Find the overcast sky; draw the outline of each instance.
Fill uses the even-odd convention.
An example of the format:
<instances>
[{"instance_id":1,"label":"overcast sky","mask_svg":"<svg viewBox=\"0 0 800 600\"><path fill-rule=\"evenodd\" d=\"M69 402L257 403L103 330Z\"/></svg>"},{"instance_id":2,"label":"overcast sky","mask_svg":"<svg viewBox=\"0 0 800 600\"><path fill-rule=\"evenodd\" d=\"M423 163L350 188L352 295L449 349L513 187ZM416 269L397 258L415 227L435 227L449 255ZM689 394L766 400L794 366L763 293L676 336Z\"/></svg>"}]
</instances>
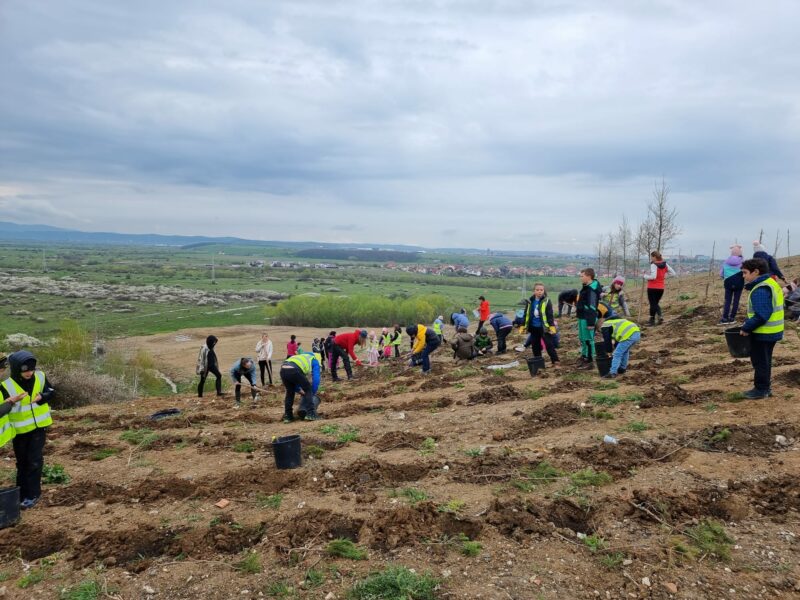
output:
<instances>
[{"instance_id":1,"label":"overcast sky","mask_svg":"<svg viewBox=\"0 0 800 600\"><path fill-rule=\"evenodd\" d=\"M615 229L623 213L634 223L641 218L655 181L665 177L685 231L675 246L708 254L712 243L750 242L763 225L770 244L777 228L795 228L800 250L800 35L800 1L698 1L365 1L3 0L0 4L0 220L41 223L85 230L242 236L257 239L352 241L530 250L589 251L603 231Z\"/></svg>"}]
</instances>

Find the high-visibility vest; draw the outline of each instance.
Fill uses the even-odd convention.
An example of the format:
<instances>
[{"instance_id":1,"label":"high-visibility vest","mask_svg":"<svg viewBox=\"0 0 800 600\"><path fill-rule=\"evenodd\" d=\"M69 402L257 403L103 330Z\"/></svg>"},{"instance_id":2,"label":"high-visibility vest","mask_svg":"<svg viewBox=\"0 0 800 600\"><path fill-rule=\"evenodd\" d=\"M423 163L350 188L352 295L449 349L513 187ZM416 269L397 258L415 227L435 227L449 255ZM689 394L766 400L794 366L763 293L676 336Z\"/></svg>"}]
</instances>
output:
<instances>
[{"instance_id":1,"label":"high-visibility vest","mask_svg":"<svg viewBox=\"0 0 800 600\"><path fill-rule=\"evenodd\" d=\"M395 332L398 334L396 339L392 341L390 345L394 346L398 346L401 344L402 338L402 332Z\"/></svg>"},{"instance_id":2,"label":"high-visibility vest","mask_svg":"<svg viewBox=\"0 0 800 600\"><path fill-rule=\"evenodd\" d=\"M621 342L627 340L635 333L640 332L640 329L634 322L623 319L616 318L603 321L603 327L612 326L612 336L617 342Z\"/></svg>"},{"instance_id":3,"label":"high-visibility vest","mask_svg":"<svg viewBox=\"0 0 800 600\"><path fill-rule=\"evenodd\" d=\"M769 320L765 323L755 329L752 333L757 334L771 334L782 333L784 330L784 299L782 289L773 278L767 278L752 288L748 297L748 307L747 314L748 318L754 318L755 312L753 309L751 300L753 292L760 287L768 286L771 290L773 310Z\"/></svg>"},{"instance_id":4,"label":"high-visibility vest","mask_svg":"<svg viewBox=\"0 0 800 600\"><path fill-rule=\"evenodd\" d=\"M382 335L382 346L385 347L390 345L391 343L391 338L389 333Z\"/></svg>"},{"instance_id":5,"label":"high-visibility vest","mask_svg":"<svg viewBox=\"0 0 800 600\"><path fill-rule=\"evenodd\" d=\"M285 362L293 364L299 367L304 374L309 374L312 369L314 357L312 355L304 354L297 354L288 358Z\"/></svg>"},{"instance_id":6,"label":"high-visibility vest","mask_svg":"<svg viewBox=\"0 0 800 600\"><path fill-rule=\"evenodd\" d=\"M15 404L8 416L9 420L14 428L17 435L24 434L39 428L43 428L52 425L52 421L49 405L45 402L32 402L35 397L44 391L45 377L44 372L36 370L34 374L34 386L30 395L26 394L24 398ZM26 393L11 377L2 382L10 396Z\"/></svg>"},{"instance_id":7,"label":"high-visibility vest","mask_svg":"<svg viewBox=\"0 0 800 600\"><path fill-rule=\"evenodd\" d=\"M542 321L544 330L548 329L550 325L547 319L546 312L547 307L550 303L550 299L545 295L539 302L539 308L540 318ZM533 303L530 303L528 309L525 324L526 329L531 319L533 311Z\"/></svg>"},{"instance_id":8,"label":"high-visibility vest","mask_svg":"<svg viewBox=\"0 0 800 600\"><path fill-rule=\"evenodd\" d=\"M438 335L442 335L442 323L437 319L433 324L433 331Z\"/></svg>"},{"instance_id":9,"label":"high-visibility vest","mask_svg":"<svg viewBox=\"0 0 800 600\"><path fill-rule=\"evenodd\" d=\"M0 417L0 447L3 446L14 438L16 434L16 431L14 427L11 423L8 415L4 415L3 417Z\"/></svg>"}]
</instances>

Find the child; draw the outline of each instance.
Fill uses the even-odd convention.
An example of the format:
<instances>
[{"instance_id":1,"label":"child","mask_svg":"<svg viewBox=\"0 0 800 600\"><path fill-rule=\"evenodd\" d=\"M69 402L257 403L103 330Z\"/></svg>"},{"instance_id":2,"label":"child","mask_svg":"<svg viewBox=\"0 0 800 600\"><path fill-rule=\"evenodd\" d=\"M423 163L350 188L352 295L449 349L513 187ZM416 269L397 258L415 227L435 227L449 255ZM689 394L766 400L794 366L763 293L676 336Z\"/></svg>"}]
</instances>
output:
<instances>
[{"instance_id":1,"label":"child","mask_svg":"<svg viewBox=\"0 0 800 600\"><path fill-rule=\"evenodd\" d=\"M560 364L558 355L554 345L553 336L556 332L556 326L554 318L552 304L547 296L545 287L543 283L535 283L533 293L529 300L525 323L526 330L531 334L531 345L534 357L541 357L543 343L554 367L558 368Z\"/></svg>"},{"instance_id":2,"label":"child","mask_svg":"<svg viewBox=\"0 0 800 600\"><path fill-rule=\"evenodd\" d=\"M595 278L595 271L591 268L586 268L580 271L582 287L579 293L576 304L576 316L578 320L579 338L581 346L581 358L578 368L587 369L592 369L595 352L594 338L597 315L597 307L600 296L600 284Z\"/></svg>"},{"instance_id":3,"label":"child","mask_svg":"<svg viewBox=\"0 0 800 600\"><path fill-rule=\"evenodd\" d=\"M753 258L761 258L767 262L768 268L768 274L774 279L779 279L786 283L786 280L777 263L774 257L768 253L763 245L758 241L754 241L753 244L754 251Z\"/></svg>"},{"instance_id":4,"label":"child","mask_svg":"<svg viewBox=\"0 0 800 600\"><path fill-rule=\"evenodd\" d=\"M378 366L379 362L379 357L380 353L379 346L379 341L377 336L375 332L371 331L369 335L367 347L368 351L367 352L368 366Z\"/></svg>"},{"instance_id":5,"label":"child","mask_svg":"<svg viewBox=\"0 0 800 600\"><path fill-rule=\"evenodd\" d=\"M384 327L382 330L381 342L382 350L381 354L381 358L390 358L392 353L391 338L392 337L387 327Z\"/></svg>"},{"instance_id":6,"label":"child","mask_svg":"<svg viewBox=\"0 0 800 600\"><path fill-rule=\"evenodd\" d=\"M264 332L256 345L256 349L262 387L266 386L265 374L268 374L269 384L271 387L273 383L272 376L272 364L271 360L273 352L273 344L269 337L268 333Z\"/></svg>"},{"instance_id":7,"label":"child","mask_svg":"<svg viewBox=\"0 0 800 600\"><path fill-rule=\"evenodd\" d=\"M328 366L330 369L332 365L334 340L337 335L335 331L330 331L324 342L323 346L327 357Z\"/></svg>"},{"instance_id":8,"label":"child","mask_svg":"<svg viewBox=\"0 0 800 600\"><path fill-rule=\"evenodd\" d=\"M784 300L781 288L771 276L769 265L764 259L755 258L744 261L741 268L746 288L750 292L748 300L747 319L742 326L740 334L751 337L751 363L754 369L754 387L743 395L749 399L761 399L772 395L771 386L771 370L772 356L775 344L783 338L784 324Z\"/></svg>"},{"instance_id":9,"label":"child","mask_svg":"<svg viewBox=\"0 0 800 600\"><path fill-rule=\"evenodd\" d=\"M489 323L494 329L497 339L497 355L503 354L507 351L506 344L506 339L513 329L512 321L502 314L500 313L490 314Z\"/></svg>"},{"instance_id":10,"label":"child","mask_svg":"<svg viewBox=\"0 0 800 600\"><path fill-rule=\"evenodd\" d=\"M320 368L323 373L325 369L325 357L324 340L321 338L314 338L312 342L312 353L318 356L318 360Z\"/></svg>"},{"instance_id":11,"label":"child","mask_svg":"<svg viewBox=\"0 0 800 600\"><path fill-rule=\"evenodd\" d=\"M469 333L466 328L460 327L462 328L458 328L456 336L455 335L450 344L454 352L454 359L472 360L476 356L478 352L475 346L475 341L473 335Z\"/></svg>"},{"instance_id":12,"label":"child","mask_svg":"<svg viewBox=\"0 0 800 600\"><path fill-rule=\"evenodd\" d=\"M476 329L476 333L480 331L483 326L490 316L490 304L483 295L478 296L479 301L478 314L479 321L478 325Z\"/></svg>"},{"instance_id":13,"label":"child","mask_svg":"<svg viewBox=\"0 0 800 600\"><path fill-rule=\"evenodd\" d=\"M612 282L610 287L607 291L604 299L617 315L623 315L630 318L630 314L623 289L625 282L625 278L622 276L616 276Z\"/></svg>"},{"instance_id":14,"label":"child","mask_svg":"<svg viewBox=\"0 0 800 600\"><path fill-rule=\"evenodd\" d=\"M297 353L299 345L296 341L296 337L294 334L290 336L290 340L287 344L287 358L293 356Z\"/></svg>"},{"instance_id":15,"label":"child","mask_svg":"<svg viewBox=\"0 0 800 600\"><path fill-rule=\"evenodd\" d=\"M665 279L668 274L674 276L676 275L675 271L663 260L662 254L658 251L652 251L650 255L651 259L651 266L649 274L644 274L643 277L647 282L647 293L650 310L650 318L649 325L654 325L663 323L663 318L660 306L660 301L663 296L665 288Z\"/></svg>"},{"instance_id":16,"label":"child","mask_svg":"<svg viewBox=\"0 0 800 600\"><path fill-rule=\"evenodd\" d=\"M215 349L218 339L216 336L208 335L205 343L201 348L198 355L196 366L196 372L200 377L197 390L198 397L202 398L203 396L205 382L210 372L215 375L216 393L217 396L222 396L222 378Z\"/></svg>"},{"instance_id":17,"label":"child","mask_svg":"<svg viewBox=\"0 0 800 600\"><path fill-rule=\"evenodd\" d=\"M480 355L486 355L492 353L493 343L491 338L488 334L487 328L482 327L479 332L475 339L475 346L477 350Z\"/></svg>"},{"instance_id":18,"label":"child","mask_svg":"<svg viewBox=\"0 0 800 600\"><path fill-rule=\"evenodd\" d=\"M444 341L443 334L444 321L442 315L440 315L433 321L433 331L439 336L440 342Z\"/></svg>"},{"instance_id":19,"label":"child","mask_svg":"<svg viewBox=\"0 0 800 600\"><path fill-rule=\"evenodd\" d=\"M730 247L730 255L723 264L720 270L720 276L723 280L725 295L723 311L719 324L724 325L735 323L742 291L744 288L744 281L741 270L743 260L742 255L742 249L741 245L735 244Z\"/></svg>"},{"instance_id":20,"label":"child","mask_svg":"<svg viewBox=\"0 0 800 600\"><path fill-rule=\"evenodd\" d=\"M395 358L400 358L400 348L402 341L402 329L399 324L395 324L393 330L393 331L390 335L390 345L394 347L394 354Z\"/></svg>"},{"instance_id":21,"label":"child","mask_svg":"<svg viewBox=\"0 0 800 600\"><path fill-rule=\"evenodd\" d=\"M460 327L468 328L469 322L465 309L461 308L460 312L455 312L451 314L450 319L450 324L456 328L456 331Z\"/></svg>"},{"instance_id":22,"label":"child","mask_svg":"<svg viewBox=\"0 0 800 600\"><path fill-rule=\"evenodd\" d=\"M598 324L602 331L609 330L612 338L617 343L613 353L610 371L603 378L611 379L616 378L618 374L623 374L626 372L632 347L641 340L641 336L639 327L631 321L620 318L610 318L606 319L601 319Z\"/></svg>"}]
</instances>

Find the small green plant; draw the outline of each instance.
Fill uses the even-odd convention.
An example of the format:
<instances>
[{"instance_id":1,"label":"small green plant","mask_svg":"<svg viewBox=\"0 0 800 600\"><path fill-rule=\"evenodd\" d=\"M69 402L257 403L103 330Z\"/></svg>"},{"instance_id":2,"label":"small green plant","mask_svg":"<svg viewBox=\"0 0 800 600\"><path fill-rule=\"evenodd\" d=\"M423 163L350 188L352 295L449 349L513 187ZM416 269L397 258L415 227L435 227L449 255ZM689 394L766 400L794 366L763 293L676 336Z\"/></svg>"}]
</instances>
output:
<instances>
[{"instance_id":1,"label":"small green plant","mask_svg":"<svg viewBox=\"0 0 800 600\"><path fill-rule=\"evenodd\" d=\"M683 533L690 541L690 550L688 554L690 557L707 555L711 555L723 561L729 561L731 557L731 547L734 541L727 533L722 524L714 520L708 519L704 519L697 525L686 529Z\"/></svg>"},{"instance_id":2,"label":"small green plant","mask_svg":"<svg viewBox=\"0 0 800 600\"><path fill-rule=\"evenodd\" d=\"M610 406L615 406L624 402L638 402L643 399L643 395L634 393L623 395L616 393L594 393L589 396L589 400L595 405Z\"/></svg>"},{"instance_id":3,"label":"small green plant","mask_svg":"<svg viewBox=\"0 0 800 600\"><path fill-rule=\"evenodd\" d=\"M648 430L649 426L645 422L641 421L632 421L627 423L623 429L624 431L631 432L642 432Z\"/></svg>"},{"instance_id":4,"label":"small green plant","mask_svg":"<svg viewBox=\"0 0 800 600\"><path fill-rule=\"evenodd\" d=\"M711 413L715 412L719 409L718 405L710 402L703 404L703 408L706 412Z\"/></svg>"},{"instance_id":5,"label":"small green plant","mask_svg":"<svg viewBox=\"0 0 800 600\"><path fill-rule=\"evenodd\" d=\"M22 589L26 589L43 581L47 575L46 569L39 567L41 568L33 568L26 574L17 581L17 586Z\"/></svg>"},{"instance_id":6,"label":"small green plant","mask_svg":"<svg viewBox=\"0 0 800 600\"><path fill-rule=\"evenodd\" d=\"M305 586L311 588L315 588L320 586L324 583L326 578L324 573L320 571L316 570L312 568L307 570L305 574L304 580Z\"/></svg>"},{"instance_id":7,"label":"small green plant","mask_svg":"<svg viewBox=\"0 0 800 600\"><path fill-rule=\"evenodd\" d=\"M455 514L462 510L466 504L463 500L453 499L447 502L446 504L442 504L437 507L438 512Z\"/></svg>"},{"instance_id":8,"label":"small green plant","mask_svg":"<svg viewBox=\"0 0 800 600\"><path fill-rule=\"evenodd\" d=\"M264 588L264 592L268 597L281 600L285 600L292 599L297 597L295 589L284 582L273 582Z\"/></svg>"},{"instance_id":9,"label":"small green plant","mask_svg":"<svg viewBox=\"0 0 800 600\"><path fill-rule=\"evenodd\" d=\"M528 386L525 390L526 397L530 400L537 400L545 396L546 394L545 390L533 388Z\"/></svg>"},{"instance_id":10,"label":"small green plant","mask_svg":"<svg viewBox=\"0 0 800 600\"><path fill-rule=\"evenodd\" d=\"M607 411L599 410L601 411L596 411L591 414L591 417L597 420L612 420L615 418L613 414Z\"/></svg>"},{"instance_id":11,"label":"small green plant","mask_svg":"<svg viewBox=\"0 0 800 600\"><path fill-rule=\"evenodd\" d=\"M726 401L732 403L737 403L742 401L746 399L746 395L742 392L730 392L726 394Z\"/></svg>"},{"instance_id":12,"label":"small green plant","mask_svg":"<svg viewBox=\"0 0 800 600\"><path fill-rule=\"evenodd\" d=\"M690 383L691 379L691 377L687 375L680 375L678 376L674 376L672 379L673 383L680 385Z\"/></svg>"},{"instance_id":13,"label":"small green plant","mask_svg":"<svg viewBox=\"0 0 800 600\"><path fill-rule=\"evenodd\" d=\"M495 369L491 370L491 376L498 378L506 378L507 376L507 371L504 369Z\"/></svg>"},{"instance_id":14,"label":"small green plant","mask_svg":"<svg viewBox=\"0 0 800 600\"><path fill-rule=\"evenodd\" d=\"M65 471L63 466L58 464L44 464L42 471L42 482L48 484L67 484L70 480L70 476Z\"/></svg>"},{"instance_id":15,"label":"small green plant","mask_svg":"<svg viewBox=\"0 0 800 600\"><path fill-rule=\"evenodd\" d=\"M462 382L456 382L452 384L454 388L459 389L464 389L466 386L466 384Z\"/></svg>"},{"instance_id":16,"label":"small green plant","mask_svg":"<svg viewBox=\"0 0 800 600\"><path fill-rule=\"evenodd\" d=\"M339 430L339 426L334 424L325 424L320 427L320 432L326 435L336 435Z\"/></svg>"},{"instance_id":17,"label":"small green plant","mask_svg":"<svg viewBox=\"0 0 800 600\"><path fill-rule=\"evenodd\" d=\"M559 478L564 476L564 472L550 464L548 461L541 461L532 469L523 471L524 476L528 479L541 482L551 482Z\"/></svg>"},{"instance_id":18,"label":"small green plant","mask_svg":"<svg viewBox=\"0 0 800 600\"><path fill-rule=\"evenodd\" d=\"M679 293L678 299L682 301L692 300L693 299L697 298L697 294L693 292L685 292L680 294Z\"/></svg>"},{"instance_id":19,"label":"small green plant","mask_svg":"<svg viewBox=\"0 0 800 600\"><path fill-rule=\"evenodd\" d=\"M423 455L427 455L433 453L435 449L436 443L434 438L429 437L424 439L419 448L419 453Z\"/></svg>"},{"instance_id":20,"label":"small green plant","mask_svg":"<svg viewBox=\"0 0 800 600\"><path fill-rule=\"evenodd\" d=\"M731 431L727 428L720 429L721 430L709 437L709 443L713 444L727 441L732 435Z\"/></svg>"},{"instance_id":21,"label":"small green plant","mask_svg":"<svg viewBox=\"0 0 800 600\"><path fill-rule=\"evenodd\" d=\"M593 468L589 467L575 472L570 475L570 480L575 487L599 487L612 482L613 478L607 473L603 471L596 472Z\"/></svg>"},{"instance_id":22,"label":"small green plant","mask_svg":"<svg viewBox=\"0 0 800 600\"><path fill-rule=\"evenodd\" d=\"M124 441L132 445L137 446L142 448L146 448L150 446L159 439L159 435L152 430L147 428L143 428L139 429L129 429L120 434L120 440Z\"/></svg>"},{"instance_id":23,"label":"small green plant","mask_svg":"<svg viewBox=\"0 0 800 600\"><path fill-rule=\"evenodd\" d=\"M608 381L606 382L602 382L598 383L595 387L596 390L613 390L619 388L619 383L612 381Z\"/></svg>"},{"instance_id":24,"label":"small green plant","mask_svg":"<svg viewBox=\"0 0 800 600\"><path fill-rule=\"evenodd\" d=\"M462 542L460 550L463 555L469 557L474 557L479 555L482 548L482 543L475 541L466 540Z\"/></svg>"},{"instance_id":25,"label":"small green plant","mask_svg":"<svg viewBox=\"0 0 800 600\"><path fill-rule=\"evenodd\" d=\"M595 553L599 551L604 550L607 546L606 541L601 537L595 534L593 534L584 538L584 544L589 548L591 552Z\"/></svg>"},{"instance_id":26,"label":"small green plant","mask_svg":"<svg viewBox=\"0 0 800 600\"><path fill-rule=\"evenodd\" d=\"M594 378L587 373L581 372L570 372L563 376L563 381L574 382L587 382Z\"/></svg>"},{"instance_id":27,"label":"small green plant","mask_svg":"<svg viewBox=\"0 0 800 600\"><path fill-rule=\"evenodd\" d=\"M484 451L480 448L470 448L463 451L466 455L472 458L474 458L478 457L482 455Z\"/></svg>"},{"instance_id":28,"label":"small green plant","mask_svg":"<svg viewBox=\"0 0 800 600\"><path fill-rule=\"evenodd\" d=\"M372 573L352 587L347 596L348 600L436 600L435 592L439 584L439 580L435 579L430 573L418 574L402 566L391 566L381 571Z\"/></svg>"},{"instance_id":29,"label":"small green plant","mask_svg":"<svg viewBox=\"0 0 800 600\"><path fill-rule=\"evenodd\" d=\"M365 560L367 557L367 551L353 543L350 539L339 538L330 542L327 547L327 553L331 556L344 558L354 560Z\"/></svg>"},{"instance_id":30,"label":"small green plant","mask_svg":"<svg viewBox=\"0 0 800 600\"><path fill-rule=\"evenodd\" d=\"M623 564L625 556L622 552L610 552L602 555L599 560L601 564L605 567L610 570L615 570L620 568Z\"/></svg>"},{"instance_id":31,"label":"small green plant","mask_svg":"<svg viewBox=\"0 0 800 600\"><path fill-rule=\"evenodd\" d=\"M407 499L411 504L415 504L422 501L428 500L431 497L423 490L417 488L409 487L400 490L399 495Z\"/></svg>"},{"instance_id":32,"label":"small green plant","mask_svg":"<svg viewBox=\"0 0 800 600\"><path fill-rule=\"evenodd\" d=\"M277 511L281 506L281 502L283 502L283 494L269 494L269 495L258 493L260 494L256 494L256 505L259 508L270 508Z\"/></svg>"},{"instance_id":33,"label":"small green plant","mask_svg":"<svg viewBox=\"0 0 800 600\"><path fill-rule=\"evenodd\" d=\"M114 456L120 453L120 449L108 447L109 448L102 448L95 451L90 457L92 461L101 461L112 456Z\"/></svg>"},{"instance_id":34,"label":"small green plant","mask_svg":"<svg viewBox=\"0 0 800 600\"><path fill-rule=\"evenodd\" d=\"M253 453L255 450L255 443L251 440L242 440L235 443L233 447L234 452L243 453Z\"/></svg>"},{"instance_id":35,"label":"small green plant","mask_svg":"<svg viewBox=\"0 0 800 600\"><path fill-rule=\"evenodd\" d=\"M307 456L317 459L321 459L325 452L325 449L317 445L309 445L304 447L304 450Z\"/></svg>"},{"instance_id":36,"label":"small green plant","mask_svg":"<svg viewBox=\"0 0 800 600\"><path fill-rule=\"evenodd\" d=\"M248 552L241 561L235 564L236 569L244 573L253 574L257 574L262 572L262 565L258 553L254 552Z\"/></svg>"},{"instance_id":37,"label":"small green plant","mask_svg":"<svg viewBox=\"0 0 800 600\"><path fill-rule=\"evenodd\" d=\"M465 366L456 369L452 371L452 376L456 379L460 379L480 374L480 371L474 367L469 366Z\"/></svg>"},{"instance_id":38,"label":"small green plant","mask_svg":"<svg viewBox=\"0 0 800 600\"><path fill-rule=\"evenodd\" d=\"M0 582L3 582L9 580L11 576L11 573L7 571L4 571L0 572Z\"/></svg>"}]
</instances>

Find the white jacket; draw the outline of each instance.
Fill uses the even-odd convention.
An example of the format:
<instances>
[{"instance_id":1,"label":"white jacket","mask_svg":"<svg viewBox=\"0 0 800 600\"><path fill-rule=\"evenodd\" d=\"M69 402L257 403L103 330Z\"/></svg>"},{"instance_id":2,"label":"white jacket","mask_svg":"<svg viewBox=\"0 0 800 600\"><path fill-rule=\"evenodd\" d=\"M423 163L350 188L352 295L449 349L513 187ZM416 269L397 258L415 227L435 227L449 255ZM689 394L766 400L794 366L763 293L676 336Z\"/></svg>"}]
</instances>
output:
<instances>
[{"instance_id":1,"label":"white jacket","mask_svg":"<svg viewBox=\"0 0 800 600\"><path fill-rule=\"evenodd\" d=\"M273 351L273 344L270 338L266 343L260 340L256 345L257 360L262 361L270 361L272 357Z\"/></svg>"}]
</instances>

